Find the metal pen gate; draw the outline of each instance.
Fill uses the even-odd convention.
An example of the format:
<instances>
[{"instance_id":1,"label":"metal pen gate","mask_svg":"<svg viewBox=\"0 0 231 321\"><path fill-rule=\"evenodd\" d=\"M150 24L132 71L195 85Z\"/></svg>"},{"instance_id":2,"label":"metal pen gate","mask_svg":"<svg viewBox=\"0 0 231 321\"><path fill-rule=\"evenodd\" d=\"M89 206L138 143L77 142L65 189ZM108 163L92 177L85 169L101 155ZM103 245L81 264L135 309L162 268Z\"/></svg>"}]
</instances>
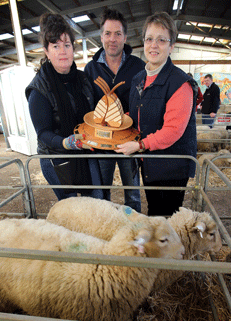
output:
<instances>
[{"instance_id":1,"label":"metal pen gate","mask_svg":"<svg viewBox=\"0 0 231 321\"><path fill-rule=\"evenodd\" d=\"M168 269L187 271L191 271L217 273L227 302L228 307L231 314L231 297L222 274L230 273L231 269L231 263L223 262L216 262L212 256L212 261L202 261L159 259L149 258L125 257L88 254L46 251L0 248L0 257L5 257L38 260L92 264L98 264L124 266L147 267L151 268ZM209 160L205 160L201 170L199 163L195 158L188 156L178 156L174 155L164 156L160 155L156 156L142 155L127 156L121 155L80 155L71 157L114 158L171 158L187 158L193 160L196 164L197 171L196 172L195 183L193 186L181 187L148 187L140 186L139 189L184 189L192 193L192 199L191 208L194 210L203 211L205 205L207 205L211 214L218 226L222 237L227 246L231 249L231 238L206 193L209 190L208 183L210 169L216 172L219 177L225 184L227 190L231 190L231 183L227 177ZM0 159L4 164L0 164L0 176L1 174L1 169L6 168L15 162L19 168L21 181L21 185L16 187L8 186L0 186L1 191L3 189L18 190L11 196L0 203L0 209L12 200L22 194L24 202L25 213L15 213L19 215L36 218L37 214L34 200L33 189L38 188L65 188L76 187L86 189L100 188L101 189L115 189L119 188L124 189L137 189L137 187L129 186L90 186L64 185L60 186L56 185L32 185L30 175L29 164L33 159L40 158L70 158L71 155L46 156L37 155L28 158L24 167L21 161L17 159L1 158ZM0 320L57 320L57 319L16 315L12 314L0 313ZM214 320L219 320L213 305L212 307ZM228 157L224 155L218 157Z\"/></svg>"}]
</instances>

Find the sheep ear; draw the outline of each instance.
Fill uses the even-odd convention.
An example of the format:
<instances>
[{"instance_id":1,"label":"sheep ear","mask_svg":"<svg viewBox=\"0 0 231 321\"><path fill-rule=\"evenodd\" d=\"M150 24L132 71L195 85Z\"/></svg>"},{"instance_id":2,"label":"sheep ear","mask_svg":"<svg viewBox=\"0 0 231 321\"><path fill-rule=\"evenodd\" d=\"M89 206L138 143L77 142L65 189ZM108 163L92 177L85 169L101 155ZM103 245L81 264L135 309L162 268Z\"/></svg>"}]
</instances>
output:
<instances>
[{"instance_id":1,"label":"sheep ear","mask_svg":"<svg viewBox=\"0 0 231 321\"><path fill-rule=\"evenodd\" d=\"M138 234L134 241L131 242L131 244L135 246L136 247L137 247L139 253L143 253L145 252L144 250L144 246L148 241L149 243L149 241L151 237L147 231L143 232L142 234L142 232Z\"/></svg>"},{"instance_id":2,"label":"sheep ear","mask_svg":"<svg viewBox=\"0 0 231 321\"><path fill-rule=\"evenodd\" d=\"M196 224L193 229L194 230L198 232L199 232L199 233L202 239L203 237L203 233L206 229L206 227L205 223L201 222L200 222L196 223Z\"/></svg>"}]
</instances>

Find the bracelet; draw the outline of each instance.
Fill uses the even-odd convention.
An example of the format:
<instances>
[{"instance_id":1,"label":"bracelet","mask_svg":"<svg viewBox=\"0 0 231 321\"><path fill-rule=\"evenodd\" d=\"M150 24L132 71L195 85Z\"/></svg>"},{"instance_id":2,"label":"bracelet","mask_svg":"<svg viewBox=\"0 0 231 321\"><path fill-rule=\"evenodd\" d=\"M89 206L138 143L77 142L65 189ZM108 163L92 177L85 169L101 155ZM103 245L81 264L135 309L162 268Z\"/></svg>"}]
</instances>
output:
<instances>
[{"instance_id":1,"label":"bracelet","mask_svg":"<svg viewBox=\"0 0 231 321\"><path fill-rule=\"evenodd\" d=\"M140 149L139 148L139 152L142 152L146 150L145 146L142 140L141 140L139 141L138 141Z\"/></svg>"}]
</instances>

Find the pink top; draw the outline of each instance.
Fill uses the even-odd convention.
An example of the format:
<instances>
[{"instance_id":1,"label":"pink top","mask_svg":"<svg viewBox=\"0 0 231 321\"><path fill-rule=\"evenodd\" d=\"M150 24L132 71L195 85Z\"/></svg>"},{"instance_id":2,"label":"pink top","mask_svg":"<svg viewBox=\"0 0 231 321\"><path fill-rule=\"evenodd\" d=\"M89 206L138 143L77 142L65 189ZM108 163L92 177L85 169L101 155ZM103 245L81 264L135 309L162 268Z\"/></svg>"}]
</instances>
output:
<instances>
[{"instance_id":1,"label":"pink top","mask_svg":"<svg viewBox=\"0 0 231 321\"><path fill-rule=\"evenodd\" d=\"M144 143L146 149L150 149L151 151L165 149L169 147L175 143L183 134L188 124L191 115L193 104L193 91L189 83L185 82L172 96L169 100L166 105L166 111L164 115L164 120L163 127L159 130L154 133L150 134L142 140ZM147 76L144 89L147 87L156 79L157 75L152 76Z\"/></svg>"}]
</instances>

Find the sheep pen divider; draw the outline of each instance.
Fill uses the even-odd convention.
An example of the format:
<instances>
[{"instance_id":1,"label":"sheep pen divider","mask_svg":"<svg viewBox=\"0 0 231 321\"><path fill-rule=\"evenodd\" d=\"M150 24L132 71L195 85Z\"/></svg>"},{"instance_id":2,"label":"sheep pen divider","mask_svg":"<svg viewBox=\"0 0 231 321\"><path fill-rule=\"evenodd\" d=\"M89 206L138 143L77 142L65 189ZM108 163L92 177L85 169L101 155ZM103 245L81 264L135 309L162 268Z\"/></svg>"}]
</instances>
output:
<instances>
[{"instance_id":1,"label":"sheep pen divider","mask_svg":"<svg viewBox=\"0 0 231 321\"><path fill-rule=\"evenodd\" d=\"M231 263L224 262L188 261L147 258L123 257L117 257L101 255L69 253L60 253L48 251L25 250L2 248L0 250L0 257L21 258L25 259L42 260L61 261L86 264L98 264L143 267L200 272L217 273L223 284L222 288L225 294L230 312L231 310L231 302L230 295L225 284L222 274L230 273L231 269ZM230 182L218 168L210 161L206 160L202 167L202 171L200 171L200 166L197 160L189 156L178 156L174 155L164 156L160 155L156 156L142 155L131 156L115 155L99 155L97 157L102 158L127 158L131 157L142 158L147 157L156 158L180 158L185 157L191 159L196 162L197 167L195 185L190 187L181 187L173 189L183 189L191 191L193 195L192 206L193 210L202 210L205 204L209 207L211 214L218 225L221 235L231 250L231 240L227 231L210 201L206 193L208 189L208 183L209 170L211 167L225 183L230 190L231 186ZM135 189L138 187L126 186L82 186L68 185L64 186L48 185L32 185L30 177L29 162L36 158L56 158L61 156L50 155L48 156L36 155L31 157L26 161L25 170L19 160L11 160L19 166L20 175L23 188L18 187L19 191L14 195L0 204L0 208L20 194L25 195L24 199L26 212L27 217L36 218L40 215L36 211L33 193L33 188L67 188L74 187L90 189L93 188L108 188ZM22 320L21 316L0 313L0 320ZM53 320L48 318L31 317L29 316L23 320ZM0 165L0 169L11 165L12 161L6 158L6 164ZM73 155L62 155L63 158L69 158ZM95 157L95 155L84 155L84 157ZM149 189L158 189L158 187L149 187ZM145 189L141 185L138 189ZM162 189L172 189L168 187ZM217 320L216 315L213 319ZM83 157L81 154L77 156Z\"/></svg>"}]
</instances>

